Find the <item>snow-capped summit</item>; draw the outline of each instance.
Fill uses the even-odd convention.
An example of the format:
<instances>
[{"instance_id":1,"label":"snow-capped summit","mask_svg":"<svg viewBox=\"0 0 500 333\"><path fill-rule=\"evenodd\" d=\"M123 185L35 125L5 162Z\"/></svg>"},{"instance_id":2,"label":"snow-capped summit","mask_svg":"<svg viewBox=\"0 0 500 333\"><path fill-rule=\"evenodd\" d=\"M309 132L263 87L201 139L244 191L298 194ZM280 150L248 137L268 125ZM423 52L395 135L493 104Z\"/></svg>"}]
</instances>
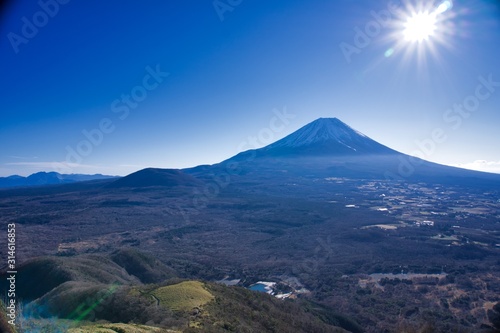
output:
<instances>
[{"instance_id":1,"label":"snow-capped summit","mask_svg":"<svg viewBox=\"0 0 500 333\"><path fill-rule=\"evenodd\" d=\"M350 149L348 143L358 136L367 137L363 134L356 131L338 119L336 118L319 118L303 127L285 138L269 146L269 148L280 147L299 147L321 142L329 141L333 140L343 144Z\"/></svg>"},{"instance_id":2,"label":"snow-capped summit","mask_svg":"<svg viewBox=\"0 0 500 333\"><path fill-rule=\"evenodd\" d=\"M355 130L336 118L319 118L280 140L263 148L268 153L272 152L289 154L292 153L308 153L317 155L330 154L379 154L383 153L386 154L396 152L391 149L376 142L365 135Z\"/></svg>"}]
</instances>

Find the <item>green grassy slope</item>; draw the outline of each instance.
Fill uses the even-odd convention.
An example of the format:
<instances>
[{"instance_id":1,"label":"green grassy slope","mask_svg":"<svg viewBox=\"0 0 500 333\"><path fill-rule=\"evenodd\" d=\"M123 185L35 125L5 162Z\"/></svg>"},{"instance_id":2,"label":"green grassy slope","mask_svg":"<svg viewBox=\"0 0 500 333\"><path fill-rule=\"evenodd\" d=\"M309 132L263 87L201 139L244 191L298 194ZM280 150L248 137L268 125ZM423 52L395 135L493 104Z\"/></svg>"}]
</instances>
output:
<instances>
[{"instance_id":1,"label":"green grassy slope","mask_svg":"<svg viewBox=\"0 0 500 333\"><path fill-rule=\"evenodd\" d=\"M155 289L150 293L158 299L160 305L168 308L173 311L189 311L195 308L200 307L211 301L214 297L210 292L206 290L204 284L198 281L185 281L180 283Z\"/></svg>"}]
</instances>

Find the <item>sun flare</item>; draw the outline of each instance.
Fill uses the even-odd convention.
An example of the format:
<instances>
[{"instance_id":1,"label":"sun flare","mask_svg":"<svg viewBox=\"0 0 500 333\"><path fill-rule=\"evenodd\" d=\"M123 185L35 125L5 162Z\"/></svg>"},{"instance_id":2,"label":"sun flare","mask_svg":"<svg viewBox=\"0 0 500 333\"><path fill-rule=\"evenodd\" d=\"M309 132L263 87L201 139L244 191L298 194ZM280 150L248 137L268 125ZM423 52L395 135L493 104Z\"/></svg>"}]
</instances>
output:
<instances>
[{"instance_id":1,"label":"sun flare","mask_svg":"<svg viewBox=\"0 0 500 333\"><path fill-rule=\"evenodd\" d=\"M453 1L446 0L441 2L438 6L426 6L422 5L417 8L410 6L402 16L402 30L403 40L406 42L411 43L427 41L433 39L438 39L442 38L443 32L443 22L447 16L445 13L449 11L453 6Z\"/></svg>"},{"instance_id":2,"label":"sun flare","mask_svg":"<svg viewBox=\"0 0 500 333\"><path fill-rule=\"evenodd\" d=\"M405 62L413 62L416 58L418 66L425 66L427 57L432 57L437 60L440 56L439 52L442 47L453 48L453 36L455 33L455 25L453 20L456 16L456 12L452 10L453 6L453 0L439 0L435 3L414 0L414 2L407 2L394 11L396 19L392 22L393 31L387 39L391 44L383 54L385 58L389 58L399 54Z\"/></svg>"},{"instance_id":3,"label":"sun flare","mask_svg":"<svg viewBox=\"0 0 500 333\"><path fill-rule=\"evenodd\" d=\"M436 16L434 13L420 12L408 18L405 24L403 33L405 41L414 42L421 42L428 39L434 35L436 28Z\"/></svg>"}]
</instances>

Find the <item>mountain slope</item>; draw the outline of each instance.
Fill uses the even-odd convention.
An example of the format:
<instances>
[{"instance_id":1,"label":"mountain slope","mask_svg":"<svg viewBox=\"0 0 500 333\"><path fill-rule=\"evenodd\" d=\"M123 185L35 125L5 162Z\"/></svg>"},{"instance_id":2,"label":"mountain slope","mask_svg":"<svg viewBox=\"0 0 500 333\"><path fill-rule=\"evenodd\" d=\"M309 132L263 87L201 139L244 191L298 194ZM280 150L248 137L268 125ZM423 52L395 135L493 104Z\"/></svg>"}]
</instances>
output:
<instances>
[{"instance_id":1,"label":"mountain slope","mask_svg":"<svg viewBox=\"0 0 500 333\"><path fill-rule=\"evenodd\" d=\"M223 333L228 332L247 332L340 333L348 332L332 323L324 322L306 309L302 302L289 300L284 301L267 294L248 290L244 288L220 285L215 283L187 280L168 280L159 285L124 285L69 281L56 287L38 299L27 305L27 309L35 314L35 317L49 318L55 316L76 321L75 324L83 319L104 320L114 323L125 323L152 324L188 333L201 332ZM115 332L128 332L124 328ZM100 332L101 330L92 331L89 326L90 332ZM118 327L123 324L112 324Z\"/></svg>"},{"instance_id":2,"label":"mountain slope","mask_svg":"<svg viewBox=\"0 0 500 333\"><path fill-rule=\"evenodd\" d=\"M146 168L121 178L110 184L106 187L112 188L135 187L141 187L162 186L166 187L181 186L196 186L201 184L200 180L197 179L192 176L177 169L168 169Z\"/></svg>"}]
</instances>

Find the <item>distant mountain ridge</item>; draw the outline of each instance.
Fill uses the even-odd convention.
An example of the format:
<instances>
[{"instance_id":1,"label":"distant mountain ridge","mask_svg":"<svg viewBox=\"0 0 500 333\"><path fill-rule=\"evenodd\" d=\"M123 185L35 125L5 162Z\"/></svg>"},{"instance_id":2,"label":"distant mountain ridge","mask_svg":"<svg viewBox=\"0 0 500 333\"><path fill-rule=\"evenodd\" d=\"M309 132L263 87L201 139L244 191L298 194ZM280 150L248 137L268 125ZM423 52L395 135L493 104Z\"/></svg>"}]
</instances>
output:
<instances>
[{"instance_id":1,"label":"distant mountain ridge","mask_svg":"<svg viewBox=\"0 0 500 333\"><path fill-rule=\"evenodd\" d=\"M14 175L6 177L0 177L0 188L21 187L35 186L50 185L71 183L94 180L100 180L118 178L117 176L113 176L98 174L91 175L81 174L62 174L55 172L38 172L25 177L17 175Z\"/></svg>"},{"instance_id":2,"label":"distant mountain ridge","mask_svg":"<svg viewBox=\"0 0 500 333\"><path fill-rule=\"evenodd\" d=\"M133 187L137 188L141 187L162 186L168 187L179 186L194 186L202 184L202 182L194 177L177 169L169 169L147 168L128 175L113 182L106 187L111 188Z\"/></svg>"}]
</instances>

